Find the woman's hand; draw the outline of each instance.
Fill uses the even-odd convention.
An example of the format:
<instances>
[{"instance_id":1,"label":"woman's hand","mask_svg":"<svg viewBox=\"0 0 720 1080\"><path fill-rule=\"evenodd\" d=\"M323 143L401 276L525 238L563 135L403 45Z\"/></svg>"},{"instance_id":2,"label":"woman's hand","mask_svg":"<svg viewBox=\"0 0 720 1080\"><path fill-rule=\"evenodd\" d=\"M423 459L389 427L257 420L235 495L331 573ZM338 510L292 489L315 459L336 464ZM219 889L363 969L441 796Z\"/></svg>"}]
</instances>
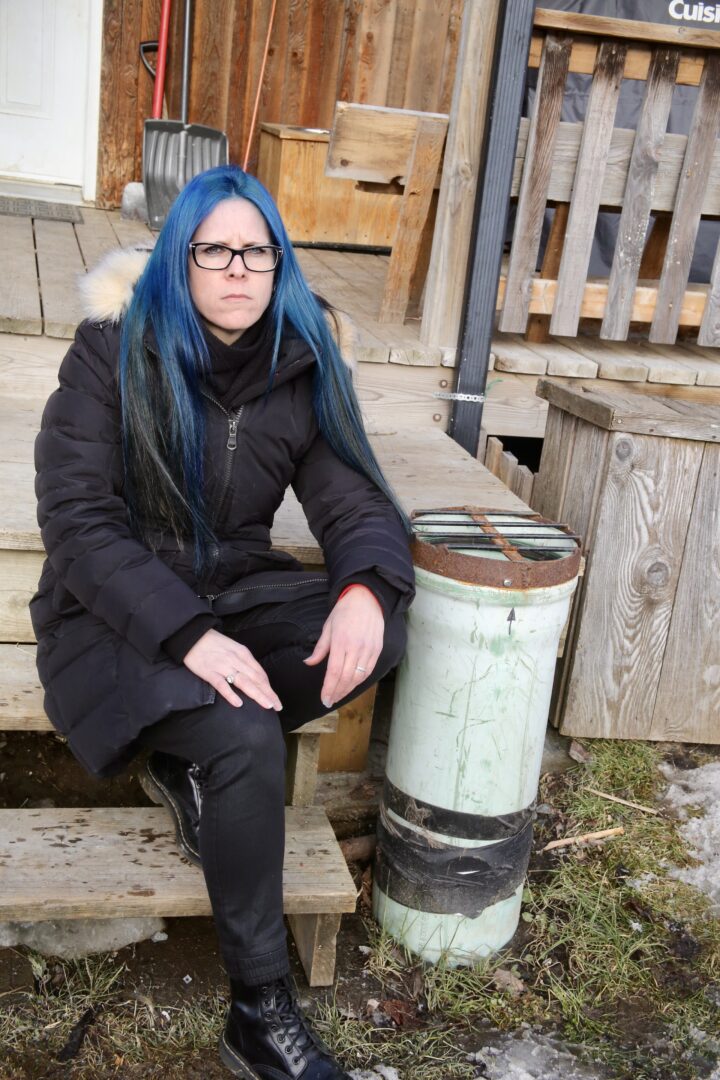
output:
<instances>
[{"instance_id":1,"label":"woman's hand","mask_svg":"<svg viewBox=\"0 0 720 1080\"><path fill-rule=\"evenodd\" d=\"M184 665L196 675L208 683L231 704L239 708L244 702L234 690L238 689L264 707L279 710L283 706L270 685L267 675L248 649L216 630L210 629L198 640L184 657ZM232 676L233 684L228 683L227 676Z\"/></svg>"},{"instance_id":2,"label":"woman's hand","mask_svg":"<svg viewBox=\"0 0 720 1080\"><path fill-rule=\"evenodd\" d=\"M382 649L384 636L384 619L381 607L371 591L365 587L355 587L346 593L335 605L325 623L322 632L313 652L304 662L309 665L316 665L329 655L326 673L321 693L321 699L326 708L330 708L335 702L344 698L373 671Z\"/></svg>"}]
</instances>

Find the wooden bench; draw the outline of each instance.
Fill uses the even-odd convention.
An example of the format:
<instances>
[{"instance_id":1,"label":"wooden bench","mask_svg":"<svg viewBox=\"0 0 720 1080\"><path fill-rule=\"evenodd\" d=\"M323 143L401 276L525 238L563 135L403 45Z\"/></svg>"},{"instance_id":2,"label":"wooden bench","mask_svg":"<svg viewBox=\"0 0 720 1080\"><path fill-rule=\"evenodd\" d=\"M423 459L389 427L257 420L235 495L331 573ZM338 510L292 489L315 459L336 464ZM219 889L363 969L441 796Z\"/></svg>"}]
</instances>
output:
<instances>
[{"instance_id":1,"label":"wooden bench","mask_svg":"<svg viewBox=\"0 0 720 1080\"><path fill-rule=\"evenodd\" d=\"M326 176L351 179L382 192L402 184L403 193L386 280L379 321L383 323L403 323L409 304L419 303L429 258L434 216L431 212L434 191L439 185L442 156L449 119L447 115L342 102L338 101L328 150Z\"/></svg>"},{"instance_id":2,"label":"wooden bench","mask_svg":"<svg viewBox=\"0 0 720 1080\"><path fill-rule=\"evenodd\" d=\"M3 886L0 902L0 919L33 921L61 918L210 914L202 873L179 856L168 814L158 807L0 810L0 864ZM0 731L50 731L35 670L33 635L26 606L36 586L44 556L35 515L33 445L44 401L56 382L58 355L45 359L22 351L0 355L0 473L3 497L0 506ZM313 805L320 742L336 738L327 731L336 721L327 717L311 723L289 738L287 838L284 884L285 911L310 985L327 985L333 980L336 939L342 912L355 910L356 890L324 810ZM371 423L371 439L383 467L407 509L469 503L510 510L528 507L441 431L398 428L395 424ZM272 541L308 566L319 566L323 558L297 501L289 495L276 517Z\"/></svg>"}]
</instances>

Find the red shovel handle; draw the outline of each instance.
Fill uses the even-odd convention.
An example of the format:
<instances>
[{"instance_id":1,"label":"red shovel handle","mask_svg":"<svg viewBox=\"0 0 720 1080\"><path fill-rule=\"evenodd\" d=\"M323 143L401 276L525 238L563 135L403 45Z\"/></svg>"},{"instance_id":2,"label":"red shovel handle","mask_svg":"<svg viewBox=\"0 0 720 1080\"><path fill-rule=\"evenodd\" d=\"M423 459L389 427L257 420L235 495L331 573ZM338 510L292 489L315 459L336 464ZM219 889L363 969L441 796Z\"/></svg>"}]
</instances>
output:
<instances>
[{"instance_id":1,"label":"red shovel handle","mask_svg":"<svg viewBox=\"0 0 720 1080\"><path fill-rule=\"evenodd\" d=\"M162 105L163 101L170 18L171 0L162 0L161 19L158 43L158 51L156 65L156 72L151 114L153 119L158 119L162 117Z\"/></svg>"}]
</instances>

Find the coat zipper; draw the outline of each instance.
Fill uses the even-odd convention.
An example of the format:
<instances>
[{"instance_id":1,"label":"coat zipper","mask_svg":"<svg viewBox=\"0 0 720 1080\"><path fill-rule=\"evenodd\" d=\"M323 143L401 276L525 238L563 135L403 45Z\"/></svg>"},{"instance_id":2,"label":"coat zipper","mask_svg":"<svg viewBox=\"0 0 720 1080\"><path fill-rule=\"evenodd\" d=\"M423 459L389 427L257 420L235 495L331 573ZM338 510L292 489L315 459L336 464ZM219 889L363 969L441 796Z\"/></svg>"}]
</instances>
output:
<instances>
[{"instance_id":1,"label":"coat zipper","mask_svg":"<svg viewBox=\"0 0 720 1080\"><path fill-rule=\"evenodd\" d=\"M219 409L227 417L228 427L228 437L226 445L226 455L222 486L217 506L221 505L227 492L232 474L234 452L237 448L237 436L239 424L245 405L241 405L236 411L230 412L215 398L204 389L200 392Z\"/></svg>"},{"instance_id":2,"label":"coat zipper","mask_svg":"<svg viewBox=\"0 0 720 1080\"><path fill-rule=\"evenodd\" d=\"M246 586L240 586L236 588L226 590L217 594L206 594L203 598L211 602L227 595L256 590L285 588L295 588L298 584L297 582L284 584L280 583ZM299 584L304 585L307 584L324 583L328 580L325 576L321 578L306 578Z\"/></svg>"}]
</instances>

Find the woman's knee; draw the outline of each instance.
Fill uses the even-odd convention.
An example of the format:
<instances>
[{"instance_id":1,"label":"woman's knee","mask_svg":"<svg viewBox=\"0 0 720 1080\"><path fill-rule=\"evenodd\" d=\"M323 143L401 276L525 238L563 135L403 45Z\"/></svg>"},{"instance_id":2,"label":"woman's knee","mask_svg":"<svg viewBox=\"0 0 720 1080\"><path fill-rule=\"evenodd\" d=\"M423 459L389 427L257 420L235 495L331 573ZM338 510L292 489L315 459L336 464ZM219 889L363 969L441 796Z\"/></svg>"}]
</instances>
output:
<instances>
[{"instance_id":1,"label":"woman's knee","mask_svg":"<svg viewBox=\"0 0 720 1080\"><path fill-rule=\"evenodd\" d=\"M225 777L252 774L258 777L284 776L286 750L281 727L276 711L263 708L251 699L246 697L241 707L232 706L223 699L210 706L203 727L203 760L198 762L206 773Z\"/></svg>"}]
</instances>

